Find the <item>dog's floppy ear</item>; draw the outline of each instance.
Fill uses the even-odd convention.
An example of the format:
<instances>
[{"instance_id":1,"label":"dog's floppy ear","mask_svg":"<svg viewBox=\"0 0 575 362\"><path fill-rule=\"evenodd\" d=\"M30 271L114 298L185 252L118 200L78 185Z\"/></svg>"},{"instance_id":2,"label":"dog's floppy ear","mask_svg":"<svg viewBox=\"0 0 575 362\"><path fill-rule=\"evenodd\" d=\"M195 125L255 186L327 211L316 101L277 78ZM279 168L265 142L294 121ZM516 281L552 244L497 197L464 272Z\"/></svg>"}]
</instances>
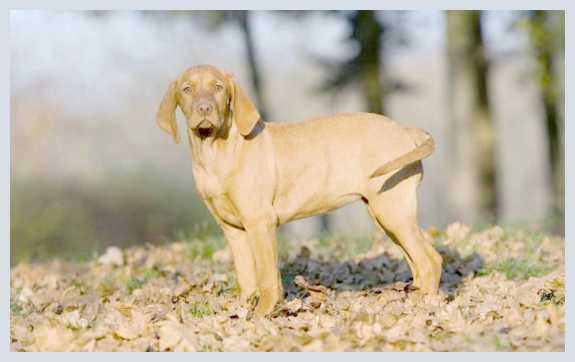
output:
<instances>
[{"instance_id":1,"label":"dog's floppy ear","mask_svg":"<svg viewBox=\"0 0 575 362\"><path fill-rule=\"evenodd\" d=\"M245 136L249 135L259 120L260 119L260 115L252 101L243 91L236 80L232 75L228 75L228 78L230 90L230 106L231 116L241 134Z\"/></svg>"},{"instance_id":2,"label":"dog's floppy ear","mask_svg":"<svg viewBox=\"0 0 575 362\"><path fill-rule=\"evenodd\" d=\"M178 133L175 110L177 105L176 93L177 81L172 81L168 89L165 94L157 112L156 121L160 128L166 132L172 135L174 142L177 144L181 141Z\"/></svg>"}]
</instances>

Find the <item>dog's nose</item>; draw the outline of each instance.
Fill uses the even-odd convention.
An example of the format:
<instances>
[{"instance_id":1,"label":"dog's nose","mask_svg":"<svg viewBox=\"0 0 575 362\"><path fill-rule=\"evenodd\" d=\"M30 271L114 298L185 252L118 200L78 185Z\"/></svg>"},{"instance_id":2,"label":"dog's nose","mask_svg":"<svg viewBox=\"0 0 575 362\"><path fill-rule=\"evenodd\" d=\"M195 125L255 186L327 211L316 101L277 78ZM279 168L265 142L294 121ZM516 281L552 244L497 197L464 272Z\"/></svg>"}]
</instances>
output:
<instances>
[{"instance_id":1,"label":"dog's nose","mask_svg":"<svg viewBox=\"0 0 575 362\"><path fill-rule=\"evenodd\" d=\"M213 110L213 106L210 103L204 102L200 103L199 103L197 108L199 113L204 116L206 116L210 114Z\"/></svg>"}]
</instances>

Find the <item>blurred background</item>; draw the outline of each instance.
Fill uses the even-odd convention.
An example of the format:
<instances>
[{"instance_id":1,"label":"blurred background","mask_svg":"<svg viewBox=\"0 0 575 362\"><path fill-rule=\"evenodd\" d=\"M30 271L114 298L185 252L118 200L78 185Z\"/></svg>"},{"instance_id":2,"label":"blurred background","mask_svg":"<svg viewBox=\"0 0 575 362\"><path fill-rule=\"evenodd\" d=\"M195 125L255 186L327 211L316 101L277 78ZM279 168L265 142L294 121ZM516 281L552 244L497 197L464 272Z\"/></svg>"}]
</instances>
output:
<instances>
[{"instance_id":1,"label":"blurred background","mask_svg":"<svg viewBox=\"0 0 575 362\"><path fill-rule=\"evenodd\" d=\"M124 246L145 243L161 243L191 235L220 233L196 195L187 143L176 144L155 125L155 113L169 82L190 65L208 63L233 73L255 101L266 121L281 122L345 111L370 111L384 114L404 124L425 128L436 138L437 152L424 162L425 177L420 190L420 222L423 227L443 228L454 221L476 226L498 224L542 229L555 234L564 234L564 12L560 11L157 11L70 12L18 10L11 13L11 263L57 256L67 258L88 258L110 245ZM370 235L375 230L362 204L353 204L327 215L303 220L282 227L282 238L308 238L320 235Z\"/></svg>"}]
</instances>

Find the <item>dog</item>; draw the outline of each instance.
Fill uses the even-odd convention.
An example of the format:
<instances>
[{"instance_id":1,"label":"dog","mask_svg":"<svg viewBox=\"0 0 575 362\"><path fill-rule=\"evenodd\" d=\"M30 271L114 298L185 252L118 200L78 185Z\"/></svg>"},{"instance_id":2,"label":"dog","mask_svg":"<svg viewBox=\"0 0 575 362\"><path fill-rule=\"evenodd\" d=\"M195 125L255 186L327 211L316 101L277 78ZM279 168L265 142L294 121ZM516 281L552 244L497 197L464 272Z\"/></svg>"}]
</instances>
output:
<instances>
[{"instance_id":1,"label":"dog","mask_svg":"<svg viewBox=\"0 0 575 362\"><path fill-rule=\"evenodd\" d=\"M160 128L172 136L175 143L181 142L175 112L178 106L186 117L188 139L191 147L192 169L198 193L222 230L232 253L242 302L250 305L256 316L267 316L284 297L279 269L276 231L279 226L290 221L324 213L358 200L363 201L376 225L382 230L401 248L413 275L413 287L424 293L438 293L443 259L424 236L417 222L417 189L423 176L422 159L432 154L435 146L432 137L421 129L405 127L381 115L369 113L354 113L338 114L296 122L268 123L263 121L254 105L233 76L210 65L197 65L188 69L169 85L158 109L156 121Z\"/></svg>"}]
</instances>

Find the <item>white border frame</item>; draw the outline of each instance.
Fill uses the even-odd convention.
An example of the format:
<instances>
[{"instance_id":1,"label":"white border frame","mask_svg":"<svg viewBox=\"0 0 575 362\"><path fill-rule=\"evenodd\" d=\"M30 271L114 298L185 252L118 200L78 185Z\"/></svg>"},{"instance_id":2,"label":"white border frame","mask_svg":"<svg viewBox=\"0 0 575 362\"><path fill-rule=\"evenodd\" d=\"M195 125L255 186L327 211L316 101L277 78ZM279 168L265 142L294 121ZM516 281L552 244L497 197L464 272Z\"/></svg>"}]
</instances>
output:
<instances>
[{"instance_id":1,"label":"white border frame","mask_svg":"<svg viewBox=\"0 0 575 362\"><path fill-rule=\"evenodd\" d=\"M261 10L293 10L300 9L311 10L332 9L347 10L357 9L420 10L471 9L492 10L512 10L527 9L566 10L566 34L565 75L566 121L574 112L575 98L570 99L569 85L573 84L573 73L568 66L573 58L573 45L569 43L574 31L571 16L572 1L562 0L483 0L479 1L467 0L354 0L278 0L267 2L263 0L204 0L200 1L170 0L99 0L53 0L49 1L31 0L7 0L0 5L3 9L0 19L0 38L6 50L0 56L0 112L2 121L0 125L0 193L6 201L0 203L0 237L2 244L3 267L0 273L3 282L0 319L4 328L0 328L0 340L4 342L2 350L3 358L12 359L54 358L59 360L76 359L76 355L68 353L54 354L45 353L29 354L10 352L9 314L10 250L10 199L5 196L10 195L10 93L9 11L19 9L84 10L127 10L131 9L154 10L227 10L238 9ZM566 354L553 354L553 359L574 359L569 356L573 339L571 328L573 320L573 308L570 302L574 283L570 257L575 251L573 236L575 231L575 218L572 210L573 190L566 186L574 184L574 172L569 161L574 159L573 154L575 150L572 143L565 142L566 188L565 192L566 202L565 216L566 220L566 264L567 300L566 323ZM460 354L405 354L397 356L363 353L361 358L374 359L391 358L412 359L422 357L428 359L461 359ZM204 353L198 355L164 354L160 356L153 354L127 355L137 359L166 358L178 358L227 359L228 354L214 354ZM503 356L499 353L494 353L491 358L501 359L518 358L545 358L538 354L511 354ZM251 360L268 357L261 354L237 354L232 358L245 358ZM565 126L566 141L573 133L573 125L567 120ZM95 360L103 357L95 352L80 357ZM295 357L284 353L275 354L273 358L287 359ZM479 354L471 354L463 358L482 359L486 357ZM113 354L106 357L119 360L126 357L121 354ZM328 358L347 358L345 354L331 354ZM303 358L315 358L306 353ZM298 355L294 358L302 358Z\"/></svg>"}]
</instances>

